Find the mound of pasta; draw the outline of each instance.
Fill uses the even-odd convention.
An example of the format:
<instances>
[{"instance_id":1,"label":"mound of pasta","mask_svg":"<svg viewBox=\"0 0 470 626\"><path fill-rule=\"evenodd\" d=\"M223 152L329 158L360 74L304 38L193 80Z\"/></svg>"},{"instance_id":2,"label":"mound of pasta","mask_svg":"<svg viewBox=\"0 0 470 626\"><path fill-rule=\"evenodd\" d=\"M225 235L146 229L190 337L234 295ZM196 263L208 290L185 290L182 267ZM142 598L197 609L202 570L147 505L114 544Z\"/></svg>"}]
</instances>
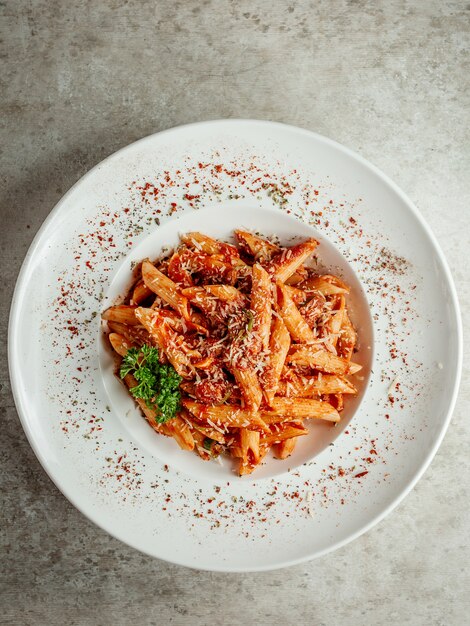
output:
<instances>
[{"instance_id":1,"label":"mound of pasta","mask_svg":"<svg viewBox=\"0 0 470 626\"><path fill-rule=\"evenodd\" d=\"M236 245L221 242L197 232L182 235L179 247L156 262L144 260L137 269L137 279L123 304L109 308L102 316L107 323L110 343L120 359L119 375L142 410L150 426L159 434L173 437L182 450L194 450L204 461L225 453L238 460L238 475L250 474L272 448L276 458L285 459L292 453L299 437L307 435L304 419L320 419L334 424L339 422L345 396L356 393L356 387L348 377L362 368L351 360L357 339L346 304L349 287L335 275L318 275L310 261L319 243L311 239L290 247L283 247L249 232L238 230L234 233Z\"/></svg>"}]
</instances>

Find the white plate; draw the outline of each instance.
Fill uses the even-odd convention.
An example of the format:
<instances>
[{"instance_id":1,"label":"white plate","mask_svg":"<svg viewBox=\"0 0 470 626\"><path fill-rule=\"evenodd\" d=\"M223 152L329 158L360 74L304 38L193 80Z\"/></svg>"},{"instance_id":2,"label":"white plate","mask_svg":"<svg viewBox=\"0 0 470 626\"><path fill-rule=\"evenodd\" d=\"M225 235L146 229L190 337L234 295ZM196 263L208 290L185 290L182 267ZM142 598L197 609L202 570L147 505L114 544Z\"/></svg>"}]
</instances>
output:
<instances>
[{"instance_id":1,"label":"white plate","mask_svg":"<svg viewBox=\"0 0 470 626\"><path fill-rule=\"evenodd\" d=\"M106 159L76 184L49 215L30 248L19 277L12 305L9 334L9 358L13 392L23 426L37 457L56 484L77 508L112 535L148 554L180 564L209 570L240 571L271 569L304 561L336 548L361 534L389 512L410 490L430 463L448 424L456 396L461 368L461 328L456 296L448 268L430 231L405 195L377 169L338 144L310 132L278 124L252 121L217 121L181 127L143 139ZM347 407L343 423L338 428L317 425L289 461L270 460L253 476L241 479L232 474L230 464L204 463L194 455L180 451L171 440L153 435L112 373L110 356L102 340L99 313L129 285L132 261L158 254L163 245L173 245L179 232L197 229L226 239L239 226L276 234L285 242L314 233L321 241L319 252L325 264L342 273L353 286L352 299L362 344L358 357L369 370L373 332L373 373L361 396Z\"/></svg>"}]
</instances>

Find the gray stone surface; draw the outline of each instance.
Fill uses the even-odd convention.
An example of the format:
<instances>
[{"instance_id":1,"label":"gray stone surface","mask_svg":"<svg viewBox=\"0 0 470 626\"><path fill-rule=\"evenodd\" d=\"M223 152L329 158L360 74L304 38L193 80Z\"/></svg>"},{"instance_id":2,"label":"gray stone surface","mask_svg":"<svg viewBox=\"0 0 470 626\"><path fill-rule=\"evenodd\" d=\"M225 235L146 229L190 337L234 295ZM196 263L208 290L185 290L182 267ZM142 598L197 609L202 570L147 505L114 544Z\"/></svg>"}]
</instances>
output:
<instances>
[{"instance_id":1,"label":"gray stone surface","mask_svg":"<svg viewBox=\"0 0 470 626\"><path fill-rule=\"evenodd\" d=\"M469 221L470 4L451 0L310 1L230 0L111 0L64 2L49 0L0 1L1 300L1 512L0 623L34 625L159 624L365 624L468 625L470 612L469 424L470 372L466 364L459 402L449 431L429 471L402 505L375 529L348 546L315 562L272 573L241 575L200 573L153 560L128 548L93 526L64 499L41 469L22 432L11 396L6 361L7 314L18 269L36 230L59 198L83 173L113 151L144 135L185 122L226 117L268 118L310 128L354 148L389 174L414 200L437 235L449 261L458 287L467 335L470 330L470 288L468 275Z\"/></svg>"}]
</instances>

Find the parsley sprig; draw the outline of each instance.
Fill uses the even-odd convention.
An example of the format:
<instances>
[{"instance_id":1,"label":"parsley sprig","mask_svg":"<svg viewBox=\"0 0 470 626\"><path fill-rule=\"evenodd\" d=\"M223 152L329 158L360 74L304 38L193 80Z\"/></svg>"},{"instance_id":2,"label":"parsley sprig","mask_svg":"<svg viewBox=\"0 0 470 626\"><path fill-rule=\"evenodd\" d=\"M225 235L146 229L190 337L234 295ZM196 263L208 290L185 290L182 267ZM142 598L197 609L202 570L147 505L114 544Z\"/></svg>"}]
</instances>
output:
<instances>
[{"instance_id":1,"label":"parsley sprig","mask_svg":"<svg viewBox=\"0 0 470 626\"><path fill-rule=\"evenodd\" d=\"M182 379L170 364L163 364L159 362L159 353L157 348L144 344L141 348L131 348L123 358L120 370L120 375L122 379L128 374L132 374L139 384L129 389L131 393L135 398L143 399L148 407L155 411L157 423L163 423L173 418L180 409L181 394L179 386Z\"/></svg>"}]
</instances>

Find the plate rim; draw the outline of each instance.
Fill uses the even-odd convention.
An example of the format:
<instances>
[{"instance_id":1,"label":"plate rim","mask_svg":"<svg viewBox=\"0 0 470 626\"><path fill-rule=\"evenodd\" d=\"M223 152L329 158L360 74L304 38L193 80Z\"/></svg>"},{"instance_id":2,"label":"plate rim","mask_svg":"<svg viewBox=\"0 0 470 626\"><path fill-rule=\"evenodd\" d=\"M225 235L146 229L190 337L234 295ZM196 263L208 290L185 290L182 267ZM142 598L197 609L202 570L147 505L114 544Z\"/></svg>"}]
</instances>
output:
<instances>
[{"instance_id":1,"label":"plate rim","mask_svg":"<svg viewBox=\"0 0 470 626\"><path fill-rule=\"evenodd\" d=\"M8 346L7 354L9 374L12 394L19 419L29 444L42 467L51 480L64 497L88 519L102 530L123 543L149 556L195 570L236 573L264 571L271 571L307 562L339 549L367 532L393 511L406 497L416 485L429 467L441 444L449 426L455 408L461 380L463 356L463 334L461 314L456 287L446 258L432 230L412 201L392 179L375 165L351 149L336 141L310 130L284 123L257 119L232 118L210 120L179 125L145 136L120 148L95 165L76 181L54 206L40 226L27 251L17 277L10 307L7 338ZM74 191L106 163L121 156L124 152L164 135L196 127L215 127L220 124L235 126L242 124L247 125L270 127L305 136L336 149L357 161L374 174L397 195L415 218L426 235L441 266L449 292L456 332L456 357L453 366L456 372L445 416L433 444L416 473L386 507L355 532L323 549L294 559L290 559L267 565L204 567L189 564L178 558L164 559L120 536L107 528L99 521L93 510L85 511L73 494L66 493L60 486L60 475L54 476L40 448L36 446L28 422L17 375L18 365L15 354L16 339L18 332L18 311L27 274L33 257L48 226L60 212Z\"/></svg>"}]
</instances>

